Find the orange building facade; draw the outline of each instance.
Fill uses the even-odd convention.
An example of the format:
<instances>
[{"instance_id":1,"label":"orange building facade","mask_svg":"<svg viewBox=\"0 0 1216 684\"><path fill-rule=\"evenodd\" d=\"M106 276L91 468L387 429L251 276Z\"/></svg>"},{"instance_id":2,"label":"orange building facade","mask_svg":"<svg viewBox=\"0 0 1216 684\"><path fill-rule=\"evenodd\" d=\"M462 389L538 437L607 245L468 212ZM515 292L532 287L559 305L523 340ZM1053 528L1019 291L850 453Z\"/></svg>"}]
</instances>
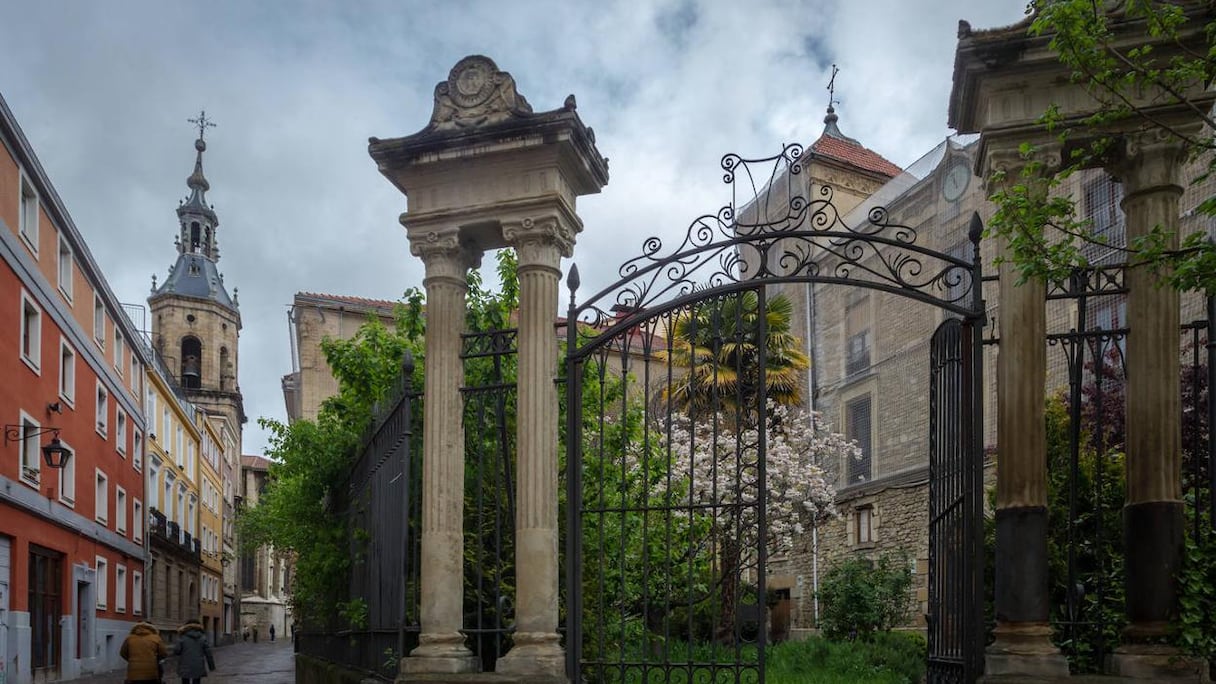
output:
<instances>
[{"instance_id":1,"label":"orange building facade","mask_svg":"<svg viewBox=\"0 0 1216 684\"><path fill-rule=\"evenodd\" d=\"M0 97L0 418L5 428L0 454L0 683L18 684L69 679L122 666L118 650L131 625L143 617L145 593L144 418L141 408L148 360L133 328L4 101ZM63 469L48 468L41 449L56 438L72 453Z\"/></svg>"}]
</instances>

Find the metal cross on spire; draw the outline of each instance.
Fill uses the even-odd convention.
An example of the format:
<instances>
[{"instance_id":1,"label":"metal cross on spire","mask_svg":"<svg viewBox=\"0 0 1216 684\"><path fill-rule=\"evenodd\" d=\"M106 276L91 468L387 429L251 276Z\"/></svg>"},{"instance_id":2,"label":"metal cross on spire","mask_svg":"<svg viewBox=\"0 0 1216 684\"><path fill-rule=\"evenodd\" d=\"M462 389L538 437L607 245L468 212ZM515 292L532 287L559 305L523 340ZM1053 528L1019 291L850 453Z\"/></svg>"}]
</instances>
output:
<instances>
[{"instance_id":1,"label":"metal cross on spire","mask_svg":"<svg viewBox=\"0 0 1216 684\"><path fill-rule=\"evenodd\" d=\"M834 104L838 103L834 98L835 79L839 70L836 64L832 64L832 70L831 77L827 86L827 90L829 91L829 101L828 105L830 109Z\"/></svg>"},{"instance_id":2,"label":"metal cross on spire","mask_svg":"<svg viewBox=\"0 0 1216 684\"><path fill-rule=\"evenodd\" d=\"M205 110L200 110L200 114L198 118L191 118L187 120L188 122L196 125L199 129L199 140L203 139L205 130L208 127L216 127L215 123L207 118L205 114Z\"/></svg>"}]
</instances>

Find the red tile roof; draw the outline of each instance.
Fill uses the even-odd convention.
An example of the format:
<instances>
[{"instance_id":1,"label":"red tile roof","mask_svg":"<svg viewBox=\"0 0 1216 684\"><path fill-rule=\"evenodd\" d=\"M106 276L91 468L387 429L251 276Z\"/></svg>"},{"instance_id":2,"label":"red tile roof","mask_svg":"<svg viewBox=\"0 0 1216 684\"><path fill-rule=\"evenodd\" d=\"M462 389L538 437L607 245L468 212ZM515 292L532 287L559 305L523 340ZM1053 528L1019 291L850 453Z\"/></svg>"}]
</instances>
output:
<instances>
[{"instance_id":1,"label":"red tile roof","mask_svg":"<svg viewBox=\"0 0 1216 684\"><path fill-rule=\"evenodd\" d=\"M261 456L251 455L241 455L241 466L244 468L251 468L259 470L268 470L270 465L272 462L271 460Z\"/></svg>"},{"instance_id":2,"label":"red tile roof","mask_svg":"<svg viewBox=\"0 0 1216 684\"><path fill-rule=\"evenodd\" d=\"M891 178L898 176L903 170L877 153L853 141L840 138L829 134L825 132L819 139L812 144L811 149L814 154L841 162Z\"/></svg>"}]
</instances>

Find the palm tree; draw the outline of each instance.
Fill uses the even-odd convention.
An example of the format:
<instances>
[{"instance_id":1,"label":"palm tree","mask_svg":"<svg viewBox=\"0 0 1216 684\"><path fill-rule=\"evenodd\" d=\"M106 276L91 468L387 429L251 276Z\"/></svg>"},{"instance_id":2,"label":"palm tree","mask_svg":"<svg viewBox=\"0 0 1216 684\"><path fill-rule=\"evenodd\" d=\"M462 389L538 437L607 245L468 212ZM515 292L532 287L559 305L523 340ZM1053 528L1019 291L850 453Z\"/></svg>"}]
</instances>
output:
<instances>
[{"instance_id":1,"label":"palm tree","mask_svg":"<svg viewBox=\"0 0 1216 684\"><path fill-rule=\"evenodd\" d=\"M759 368L760 305L757 291L747 291L709 300L677 312L672 319L669 350L658 353L658 357L680 371L662 391L662 398L675 408L700 415L713 410L729 413L757 408L762 382L766 389L767 400L784 405L798 405L801 401L801 373L809 367L808 357L800 348L802 341L789 330L793 307L788 297L780 293L766 300L764 315L764 369Z\"/></svg>"}]
</instances>

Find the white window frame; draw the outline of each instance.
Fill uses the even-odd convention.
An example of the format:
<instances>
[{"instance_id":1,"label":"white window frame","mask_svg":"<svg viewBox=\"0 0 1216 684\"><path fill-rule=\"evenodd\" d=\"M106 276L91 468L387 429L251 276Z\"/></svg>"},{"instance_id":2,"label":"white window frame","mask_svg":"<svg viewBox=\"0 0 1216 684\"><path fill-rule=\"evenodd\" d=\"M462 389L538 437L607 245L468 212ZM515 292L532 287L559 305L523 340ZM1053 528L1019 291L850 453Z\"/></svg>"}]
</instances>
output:
<instances>
[{"instance_id":1,"label":"white window frame","mask_svg":"<svg viewBox=\"0 0 1216 684\"><path fill-rule=\"evenodd\" d=\"M140 571L136 570L132 574L133 579L132 596L132 614L137 615L142 615L143 609L143 575Z\"/></svg>"},{"instance_id":2,"label":"white window frame","mask_svg":"<svg viewBox=\"0 0 1216 684\"><path fill-rule=\"evenodd\" d=\"M41 429L40 423L24 411L20 411L20 457L19 461L20 479L25 483L37 489L39 487L41 467L41 451L37 436L33 434Z\"/></svg>"},{"instance_id":3,"label":"white window frame","mask_svg":"<svg viewBox=\"0 0 1216 684\"><path fill-rule=\"evenodd\" d=\"M23 289L21 293L20 322L19 354L22 361L36 373L40 375L42 318L42 309L33 298ZM27 311L33 313L33 325L31 330L29 321L27 317ZM27 339L29 340L28 349L25 348Z\"/></svg>"},{"instance_id":4,"label":"white window frame","mask_svg":"<svg viewBox=\"0 0 1216 684\"><path fill-rule=\"evenodd\" d=\"M126 441L128 420L125 412L120 406L116 406L115 412L116 418L116 434L115 438L116 444L116 450L121 456L125 458L127 451L127 445Z\"/></svg>"},{"instance_id":5,"label":"white window frame","mask_svg":"<svg viewBox=\"0 0 1216 684\"><path fill-rule=\"evenodd\" d=\"M158 478L160 469L155 462L151 462L148 469L147 492L149 492L149 499L148 504L150 508L160 510L160 494Z\"/></svg>"},{"instance_id":6,"label":"white window frame","mask_svg":"<svg viewBox=\"0 0 1216 684\"><path fill-rule=\"evenodd\" d=\"M95 520L100 523L104 524L108 524L108 500L109 486L108 477L100 468L96 468L94 481L96 494L95 499Z\"/></svg>"},{"instance_id":7,"label":"white window frame","mask_svg":"<svg viewBox=\"0 0 1216 684\"><path fill-rule=\"evenodd\" d=\"M96 432L104 438L107 437L109 408L108 403L109 393L100 379L97 382L95 421L96 419Z\"/></svg>"},{"instance_id":8,"label":"white window frame","mask_svg":"<svg viewBox=\"0 0 1216 684\"><path fill-rule=\"evenodd\" d=\"M59 374L59 398L70 408L75 408L76 392L76 374L77 356L76 351L66 338L61 336Z\"/></svg>"},{"instance_id":9,"label":"white window frame","mask_svg":"<svg viewBox=\"0 0 1216 684\"><path fill-rule=\"evenodd\" d=\"M28 248L36 258L39 254L39 245L40 199L37 189L22 168L19 175L18 192L18 233Z\"/></svg>"},{"instance_id":10,"label":"white window frame","mask_svg":"<svg viewBox=\"0 0 1216 684\"><path fill-rule=\"evenodd\" d=\"M127 495L125 489L116 485L115 490L115 530L120 533L125 534L127 530Z\"/></svg>"},{"instance_id":11,"label":"white window frame","mask_svg":"<svg viewBox=\"0 0 1216 684\"><path fill-rule=\"evenodd\" d=\"M144 448L143 434L139 429L135 429L133 433L132 452L132 466L135 471L142 472L143 464L143 456Z\"/></svg>"},{"instance_id":12,"label":"white window frame","mask_svg":"<svg viewBox=\"0 0 1216 684\"><path fill-rule=\"evenodd\" d=\"M183 426L179 424L176 428L175 452L174 454L176 466L180 469L184 469L184 433Z\"/></svg>"},{"instance_id":13,"label":"white window frame","mask_svg":"<svg viewBox=\"0 0 1216 684\"><path fill-rule=\"evenodd\" d=\"M76 467L77 459L69 457L66 461L63 467L58 469L58 498L61 503L70 508L74 508L76 493ZM74 452L69 445L61 439L62 446L69 449L74 457Z\"/></svg>"},{"instance_id":14,"label":"white window frame","mask_svg":"<svg viewBox=\"0 0 1216 684\"><path fill-rule=\"evenodd\" d=\"M140 542L143 540L144 528L144 521L145 513L143 504L139 498L132 498L132 507L131 528L133 541Z\"/></svg>"},{"instance_id":15,"label":"white window frame","mask_svg":"<svg viewBox=\"0 0 1216 684\"><path fill-rule=\"evenodd\" d=\"M127 569L125 565L120 564L116 564L115 569L115 604L114 611L121 613L126 613L126 579Z\"/></svg>"},{"instance_id":16,"label":"white window frame","mask_svg":"<svg viewBox=\"0 0 1216 684\"><path fill-rule=\"evenodd\" d=\"M114 337L115 342L114 347L114 367L120 377L124 377L126 351L125 349L124 338L119 330L116 321Z\"/></svg>"},{"instance_id":17,"label":"white window frame","mask_svg":"<svg viewBox=\"0 0 1216 684\"><path fill-rule=\"evenodd\" d=\"M94 298L93 335L94 340L100 349L105 349L105 325L107 317L103 300L99 294L95 293Z\"/></svg>"},{"instance_id":18,"label":"white window frame","mask_svg":"<svg viewBox=\"0 0 1216 684\"><path fill-rule=\"evenodd\" d=\"M99 610L105 610L107 606L108 562L105 557L99 555L95 557L96 569L96 589L97 599L96 608Z\"/></svg>"},{"instance_id":19,"label":"white window frame","mask_svg":"<svg viewBox=\"0 0 1216 684\"><path fill-rule=\"evenodd\" d=\"M56 269L58 290L69 304L73 301L74 255L71 246L61 232L58 237L58 251Z\"/></svg>"}]
</instances>

